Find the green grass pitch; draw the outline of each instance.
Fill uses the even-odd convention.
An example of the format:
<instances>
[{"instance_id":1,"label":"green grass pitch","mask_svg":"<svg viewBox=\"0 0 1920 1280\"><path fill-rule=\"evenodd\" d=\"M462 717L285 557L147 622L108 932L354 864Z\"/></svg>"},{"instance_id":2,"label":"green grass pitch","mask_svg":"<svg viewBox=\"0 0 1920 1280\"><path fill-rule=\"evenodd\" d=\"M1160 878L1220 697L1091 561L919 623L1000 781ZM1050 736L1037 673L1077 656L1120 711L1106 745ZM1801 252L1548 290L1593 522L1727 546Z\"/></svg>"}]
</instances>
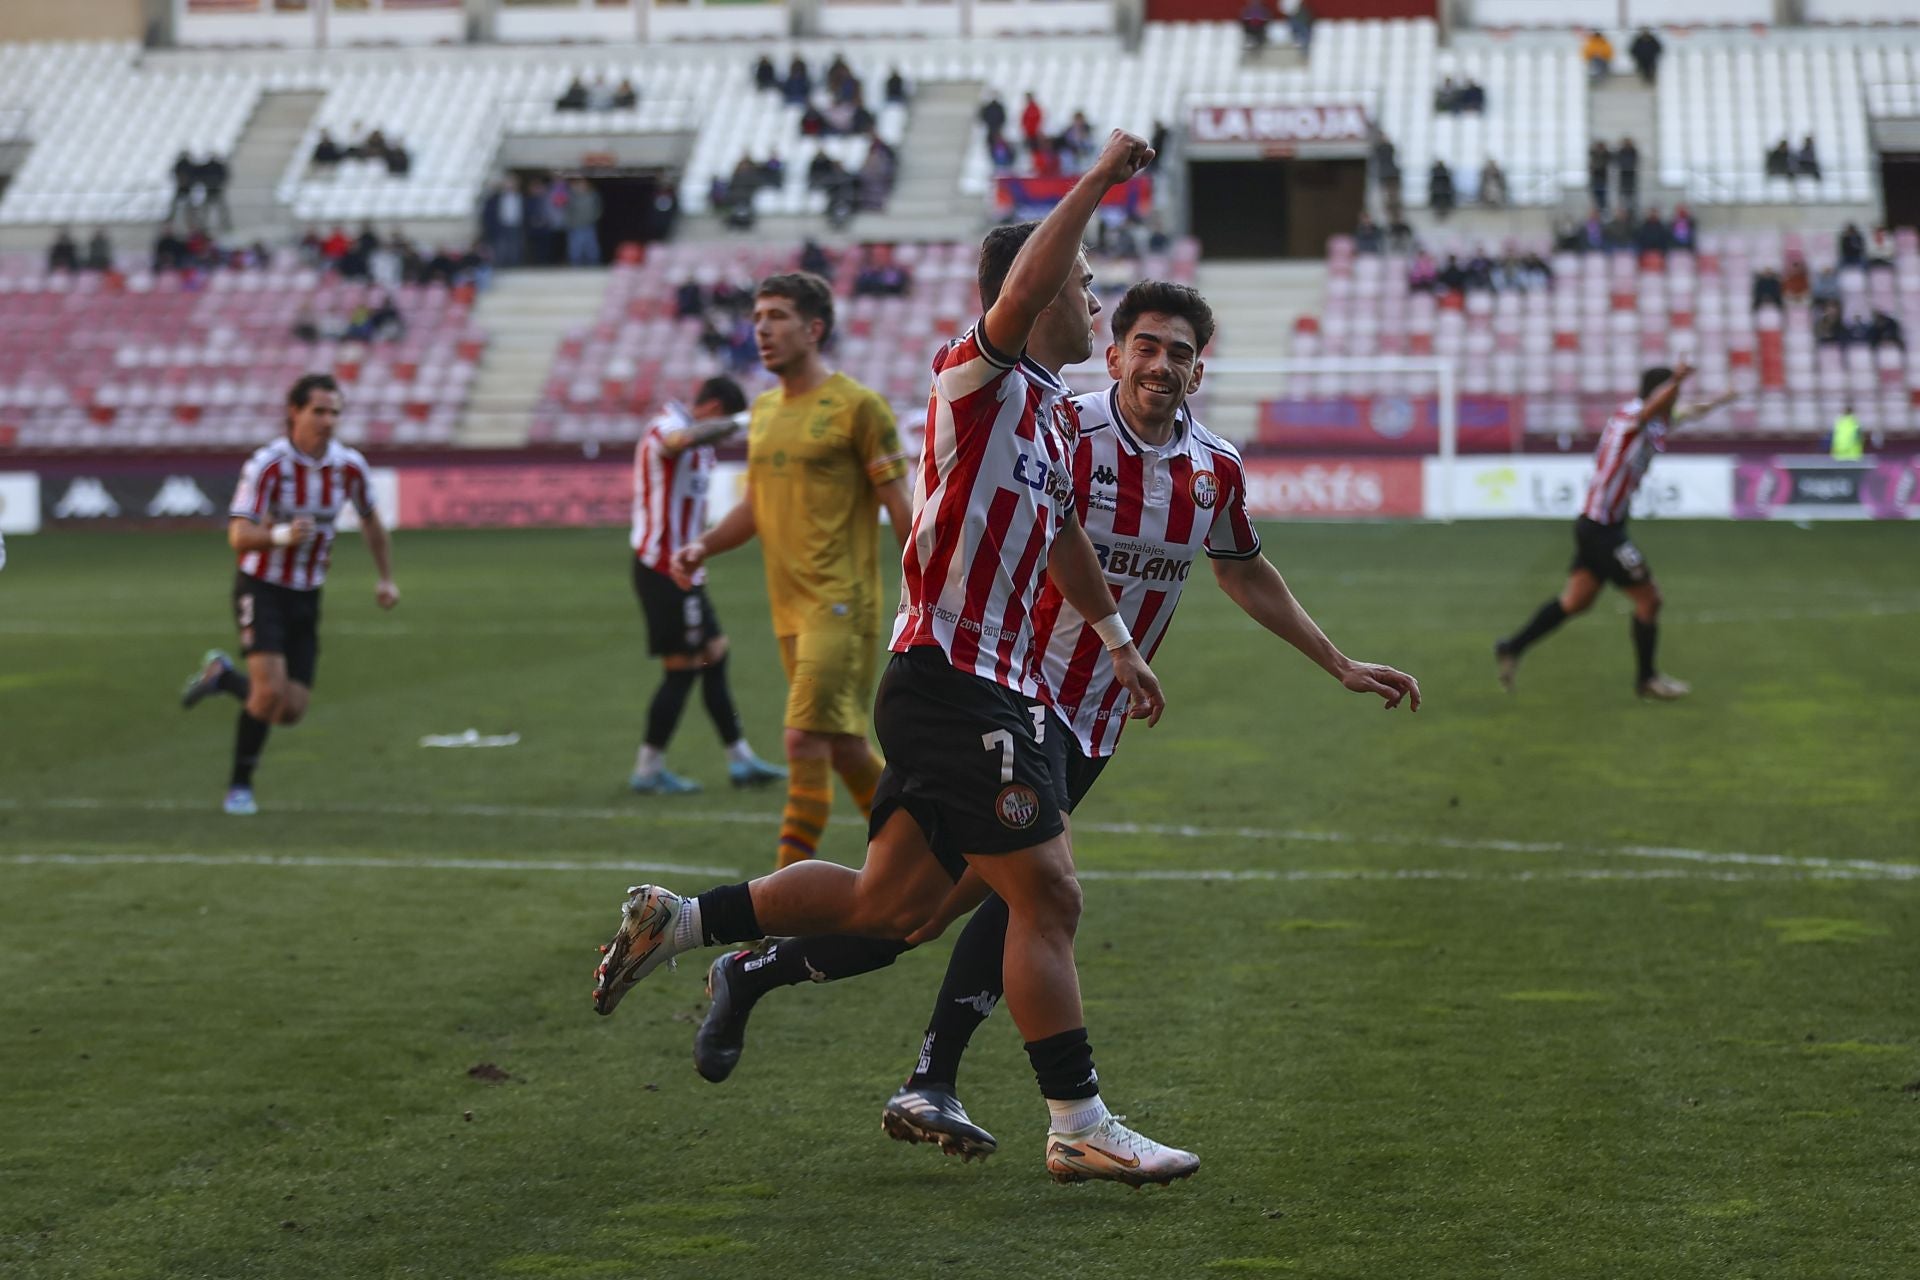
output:
<instances>
[{"instance_id":1,"label":"green grass pitch","mask_svg":"<svg viewBox=\"0 0 1920 1280\"><path fill-rule=\"evenodd\" d=\"M1625 607L1615 595L1528 656L1515 698L1496 690L1488 646L1558 587L1571 543L1561 525L1266 526L1267 549L1339 644L1418 674L1428 705L1414 718L1345 693L1195 580L1158 662L1171 707L1157 730L1135 726L1079 818L1088 907L1079 947L1092 1036L1110 1102L1148 1132L1201 1153L1199 1176L1175 1188L1055 1187L1039 1168L1045 1114L1004 1010L983 1027L960 1081L972 1114L1002 1140L994 1160L968 1166L880 1134L879 1107L910 1066L948 944L846 985L781 992L760 1008L740 1071L716 1088L690 1068L703 960L648 981L608 1020L591 1014L590 971L627 882L648 877L690 892L770 866L780 797L734 793L696 700L670 758L709 789L692 799L640 800L623 791L651 683L618 531L397 535L402 608L380 615L362 548L341 547L312 715L268 744L254 820L220 815L235 704L179 711L174 693L206 645L230 643L230 562L218 535L49 534L14 540L0 586L0 1277L780 1278L869 1276L1884 1277L1920 1275L1920 572L1920 528L1648 523L1637 531L1669 597L1662 664L1697 690L1674 706L1635 701ZM781 686L754 559L740 555L714 575L750 738L776 755ZM510 749L422 750L420 737L469 729L522 735ZM824 852L857 862L861 827L841 795Z\"/></svg>"}]
</instances>

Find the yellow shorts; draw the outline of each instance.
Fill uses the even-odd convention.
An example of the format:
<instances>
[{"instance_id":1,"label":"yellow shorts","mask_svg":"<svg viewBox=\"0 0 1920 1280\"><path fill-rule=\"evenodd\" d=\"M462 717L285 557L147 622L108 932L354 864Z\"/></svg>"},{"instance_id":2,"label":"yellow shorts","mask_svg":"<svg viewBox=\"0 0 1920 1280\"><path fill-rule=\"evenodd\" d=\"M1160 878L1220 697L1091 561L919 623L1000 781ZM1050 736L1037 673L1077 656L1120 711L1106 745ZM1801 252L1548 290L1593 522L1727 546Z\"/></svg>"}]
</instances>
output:
<instances>
[{"instance_id":1,"label":"yellow shorts","mask_svg":"<svg viewBox=\"0 0 1920 1280\"><path fill-rule=\"evenodd\" d=\"M876 659L880 646L879 637L828 631L820 631L777 637L789 685L784 727L811 732L867 736L874 693Z\"/></svg>"}]
</instances>

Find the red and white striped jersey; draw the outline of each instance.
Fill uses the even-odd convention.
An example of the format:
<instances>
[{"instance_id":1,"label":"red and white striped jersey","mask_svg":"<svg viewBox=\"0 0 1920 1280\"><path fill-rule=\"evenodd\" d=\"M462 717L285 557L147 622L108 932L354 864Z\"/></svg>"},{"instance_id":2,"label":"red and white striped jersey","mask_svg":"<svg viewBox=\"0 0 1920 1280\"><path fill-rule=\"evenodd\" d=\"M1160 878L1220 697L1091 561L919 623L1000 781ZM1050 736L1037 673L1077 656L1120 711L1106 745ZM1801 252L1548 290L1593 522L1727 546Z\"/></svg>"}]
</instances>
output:
<instances>
[{"instance_id":1,"label":"red and white striped jersey","mask_svg":"<svg viewBox=\"0 0 1920 1280\"><path fill-rule=\"evenodd\" d=\"M978 324L935 356L923 455L915 473L912 535L904 552L901 600L890 646L897 653L922 645L939 646L955 668L975 674L1031 697L1040 696L1038 651L1033 642L1032 616L1051 544L1073 508L1066 454L1074 431L1070 394L1057 377L1025 357L1017 360L993 350Z\"/></svg>"},{"instance_id":2,"label":"red and white striped jersey","mask_svg":"<svg viewBox=\"0 0 1920 1280\"><path fill-rule=\"evenodd\" d=\"M697 445L670 457L664 447L664 436L693 426L691 413L678 403L669 403L642 433L635 451L633 521L630 542L640 563L660 573L669 574L672 556L705 529L709 486L717 455L711 445ZM696 584L706 581L704 567L693 576Z\"/></svg>"},{"instance_id":3,"label":"red and white striped jersey","mask_svg":"<svg viewBox=\"0 0 1920 1280\"><path fill-rule=\"evenodd\" d=\"M367 461L359 451L333 440L322 458L315 459L298 451L285 435L256 451L245 465L230 507L230 515L270 526L304 516L312 518L317 532L306 544L239 553L239 570L261 581L297 590L317 590L323 585L336 532L335 523L343 506L350 502L363 518L372 513Z\"/></svg>"},{"instance_id":4,"label":"red and white striped jersey","mask_svg":"<svg viewBox=\"0 0 1920 1280\"><path fill-rule=\"evenodd\" d=\"M1637 397L1624 403L1609 419L1602 431L1595 457L1595 470L1580 514L1601 524L1618 524L1627 518L1630 503L1652 462L1655 453L1663 450L1668 425L1659 419L1649 421L1643 431L1638 422L1645 403Z\"/></svg>"},{"instance_id":5,"label":"red and white striped jersey","mask_svg":"<svg viewBox=\"0 0 1920 1280\"><path fill-rule=\"evenodd\" d=\"M1072 458L1073 487L1080 518L1097 550L1118 611L1143 654L1151 659L1165 635L1197 555L1249 560L1260 553L1259 538L1247 514L1244 468L1236 448L1182 411L1171 441L1159 447L1146 444L1124 423L1115 388L1074 399L1080 427ZM1042 589L1035 622L1047 697L1090 757L1112 754L1126 722L1128 695L1115 678L1111 657L1087 620L1068 604L1049 580Z\"/></svg>"}]
</instances>

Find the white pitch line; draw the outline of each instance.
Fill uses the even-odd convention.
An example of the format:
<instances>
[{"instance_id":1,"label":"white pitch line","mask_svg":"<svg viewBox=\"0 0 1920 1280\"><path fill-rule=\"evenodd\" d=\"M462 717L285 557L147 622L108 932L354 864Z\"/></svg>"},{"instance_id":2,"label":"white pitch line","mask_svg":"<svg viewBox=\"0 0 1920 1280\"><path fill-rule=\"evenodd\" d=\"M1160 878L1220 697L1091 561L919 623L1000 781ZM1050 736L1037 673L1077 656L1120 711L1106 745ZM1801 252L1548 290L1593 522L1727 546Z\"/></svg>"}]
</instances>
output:
<instances>
[{"instance_id":1,"label":"white pitch line","mask_svg":"<svg viewBox=\"0 0 1920 1280\"><path fill-rule=\"evenodd\" d=\"M1900 878L1851 870L1795 870L1781 876L1737 871L1698 871L1670 868L1643 870L1608 868L1479 872L1454 868L1190 869L1170 870L1081 870L1078 878L1089 881L1162 883L1167 882L1293 883L1314 882L1448 882L1471 883L1699 881L1757 883L1805 880L1883 880ZM543 860L468 858L383 858L359 856L74 853L7 855L0 863L18 866L168 866L417 871L487 871L589 873L661 872L729 877L740 874L739 869L616 859L594 860L568 859Z\"/></svg>"},{"instance_id":2,"label":"white pitch line","mask_svg":"<svg viewBox=\"0 0 1920 1280\"><path fill-rule=\"evenodd\" d=\"M1234 840L1380 846L1571 857L1627 858L1826 872L1853 872L1889 880L1920 880L1920 864L1641 845L1584 845L1559 842L1253 827L1209 827L1200 825L1075 821L1075 831L1106 835L1211 841ZM273 806L272 812L325 814L347 816L522 818L545 820L586 820L652 823L772 826L775 817L769 812L711 811L671 808L650 809L496 805L312 804L297 802ZM0 807L95 811L211 812L205 802L170 800L112 800L96 798L58 798L36 801L0 798Z\"/></svg>"}]
</instances>

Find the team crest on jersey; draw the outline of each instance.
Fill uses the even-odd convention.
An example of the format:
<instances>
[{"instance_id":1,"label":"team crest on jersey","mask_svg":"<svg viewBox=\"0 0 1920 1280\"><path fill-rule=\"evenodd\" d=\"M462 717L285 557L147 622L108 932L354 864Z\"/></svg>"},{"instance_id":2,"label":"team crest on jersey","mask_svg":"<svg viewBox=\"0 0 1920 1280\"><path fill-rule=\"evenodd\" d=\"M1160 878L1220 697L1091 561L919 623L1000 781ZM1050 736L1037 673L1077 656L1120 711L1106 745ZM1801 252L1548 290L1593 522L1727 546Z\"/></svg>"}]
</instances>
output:
<instances>
[{"instance_id":1,"label":"team crest on jersey","mask_svg":"<svg viewBox=\"0 0 1920 1280\"><path fill-rule=\"evenodd\" d=\"M1219 483L1214 473L1204 470L1194 472L1190 485L1190 494L1193 502L1200 510L1212 510L1218 501L1219 493Z\"/></svg>"},{"instance_id":2,"label":"team crest on jersey","mask_svg":"<svg viewBox=\"0 0 1920 1280\"><path fill-rule=\"evenodd\" d=\"M995 802L995 812L999 822L1012 829L1019 830L1031 827L1039 815L1040 807L1038 793L1031 787L1021 783L1013 783L1002 788Z\"/></svg>"}]
</instances>

